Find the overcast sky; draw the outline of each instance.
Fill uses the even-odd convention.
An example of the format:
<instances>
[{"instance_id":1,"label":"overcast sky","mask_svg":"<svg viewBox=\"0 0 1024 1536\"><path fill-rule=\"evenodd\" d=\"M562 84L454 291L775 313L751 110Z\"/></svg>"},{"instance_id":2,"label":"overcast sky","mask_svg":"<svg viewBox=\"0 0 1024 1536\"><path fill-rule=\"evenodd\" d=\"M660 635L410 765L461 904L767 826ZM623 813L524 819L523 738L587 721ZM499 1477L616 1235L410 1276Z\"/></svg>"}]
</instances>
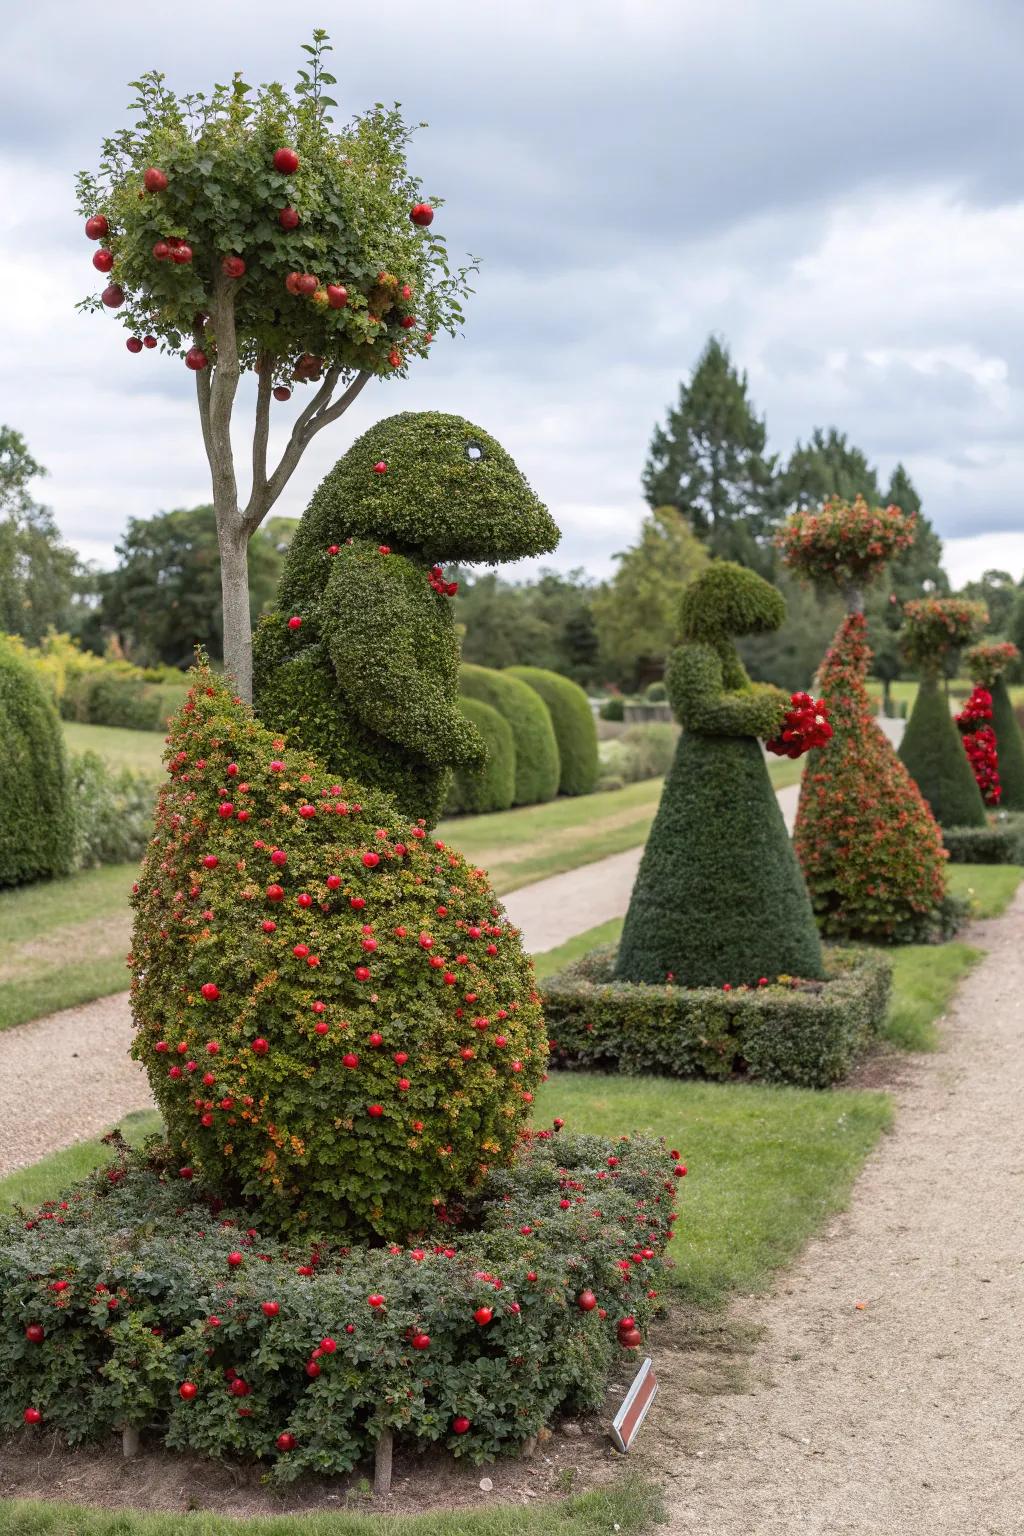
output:
<instances>
[{"instance_id":1,"label":"overcast sky","mask_svg":"<svg viewBox=\"0 0 1024 1536\"><path fill-rule=\"evenodd\" d=\"M1019 0L511 0L395 0L376 8L329 0L302 25L287 8L261 0L177 0L170 6L7 0L0 70L0 418L20 430L51 475L39 488L71 544L107 565L127 518L210 499L190 374L159 354L130 357L111 318L77 316L72 304L98 283L73 202L73 172L95 163L100 138L125 122L126 81L155 66L179 89L203 88L241 68L250 80L292 79L301 43L318 23L331 31L342 114L382 99L429 123L410 154L428 189L449 200L438 220L455 255L472 250L484 262L462 339L441 342L407 382L373 383L341 424L320 435L276 510L298 515L323 472L375 417L429 406L467 414L508 446L564 530L555 563L604 574L643 516L638 481L650 434L712 330L726 338L782 455L817 425L841 427L886 473L902 458L947 546L947 564L958 581L996 565L1024 574L1024 4Z\"/></svg>"}]
</instances>

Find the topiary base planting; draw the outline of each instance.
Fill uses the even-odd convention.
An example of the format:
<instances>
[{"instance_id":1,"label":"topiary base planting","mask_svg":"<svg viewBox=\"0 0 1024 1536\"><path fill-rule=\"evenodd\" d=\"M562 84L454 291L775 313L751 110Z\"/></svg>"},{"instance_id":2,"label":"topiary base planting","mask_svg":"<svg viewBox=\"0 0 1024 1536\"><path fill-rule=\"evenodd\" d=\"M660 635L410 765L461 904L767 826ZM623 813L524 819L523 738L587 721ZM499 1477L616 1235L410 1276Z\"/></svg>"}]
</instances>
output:
<instances>
[{"instance_id":1,"label":"topiary base planting","mask_svg":"<svg viewBox=\"0 0 1024 1536\"><path fill-rule=\"evenodd\" d=\"M842 1079L881 1027L887 1012L892 970L884 958L867 950L826 950L827 979L765 978L756 985L687 988L670 983L653 985L615 980L615 947L594 950L544 983L544 1007L554 1061L561 1067L724 1080L734 1075L812 1087L825 1087Z\"/></svg>"},{"instance_id":2,"label":"topiary base planting","mask_svg":"<svg viewBox=\"0 0 1024 1536\"><path fill-rule=\"evenodd\" d=\"M71 1444L95 1442L127 1429L170 1450L267 1462L272 1481L349 1472L383 1443L421 1449L438 1442L476 1462L517 1447L560 1412L599 1407L610 1371L624 1351L635 1355L658 1302L682 1163L651 1139L564 1137L549 1131L525 1136L513 1166L492 1173L469 1207L415 1246L346 1247L329 1238L290 1246L261 1232L252 1209L228 1209L196 1178L184 1178L163 1149L131 1154L122 1143L115 1163L66 1195L0 1228L0 1430L55 1431Z\"/></svg>"},{"instance_id":3,"label":"topiary base planting","mask_svg":"<svg viewBox=\"0 0 1024 1536\"><path fill-rule=\"evenodd\" d=\"M1009 815L1003 811L989 816L985 827L966 826L942 829L943 841L951 863L1010 864L1024 864L1024 814Z\"/></svg>"}]
</instances>

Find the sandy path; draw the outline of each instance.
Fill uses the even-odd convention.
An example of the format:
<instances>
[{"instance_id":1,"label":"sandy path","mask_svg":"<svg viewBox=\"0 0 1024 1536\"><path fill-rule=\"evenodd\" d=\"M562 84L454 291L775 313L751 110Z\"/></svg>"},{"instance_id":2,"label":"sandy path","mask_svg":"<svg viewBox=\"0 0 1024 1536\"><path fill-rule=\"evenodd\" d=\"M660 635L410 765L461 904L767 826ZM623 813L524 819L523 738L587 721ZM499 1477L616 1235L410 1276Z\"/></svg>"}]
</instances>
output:
<instances>
[{"instance_id":1,"label":"sandy path","mask_svg":"<svg viewBox=\"0 0 1024 1536\"><path fill-rule=\"evenodd\" d=\"M0 1033L0 1176L34 1162L46 1154L103 1131L129 1111L153 1105L145 1075L127 1055L132 1033L127 992L100 999ZM526 948L537 954L625 912L642 849L637 848L517 890L504 900L510 916L522 929ZM778 794L788 821L794 815L798 790L795 786Z\"/></svg>"},{"instance_id":2,"label":"sandy path","mask_svg":"<svg viewBox=\"0 0 1024 1536\"><path fill-rule=\"evenodd\" d=\"M951 1010L941 1054L918 1059L897 1091L898 1119L858 1180L851 1206L780 1280L775 1295L734 1305L732 1317L767 1330L753 1357L752 1383L743 1396L685 1397L673 1403L679 1459L658 1468L670 1478L671 1532L719 1536L1008 1536L1024 1529L1024 1054L1024 888L1007 914L972 933L989 954L961 988Z\"/></svg>"}]
</instances>

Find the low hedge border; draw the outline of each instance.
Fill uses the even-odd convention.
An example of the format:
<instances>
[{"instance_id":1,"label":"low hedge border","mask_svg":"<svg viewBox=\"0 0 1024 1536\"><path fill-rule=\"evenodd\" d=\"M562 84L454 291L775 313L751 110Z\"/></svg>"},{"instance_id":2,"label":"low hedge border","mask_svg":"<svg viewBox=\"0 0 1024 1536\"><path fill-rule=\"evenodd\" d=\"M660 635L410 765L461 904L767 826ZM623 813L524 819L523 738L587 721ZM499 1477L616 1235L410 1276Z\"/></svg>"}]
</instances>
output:
<instances>
[{"instance_id":1,"label":"low hedge border","mask_svg":"<svg viewBox=\"0 0 1024 1536\"><path fill-rule=\"evenodd\" d=\"M822 1088L839 1081L881 1026L887 1013L892 969L884 958L865 949L827 949L827 980L814 982L782 977L765 986L685 989L668 983L661 987L613 980L616 948L606 945L545 981L543 1003L554 1063L561 1067L673 1076L723 1079L738 1074L768 1081Z\"/></svg>"},{"instance_id":2,"label":"low hedge border","mask_svg":"<svg viewBox=\"0 0 1024 1536\"><path fill-rule=\"evenodd\" d=\"M390 1432L405 1443L446 1442L452 1452L478 1462L525 1441L559 1412L597 1408L620 1349L637 1349L658 1301L682 1164L652 1139L557 1135L557 1129L528 1135L512 1168L493 1172L474 1207L417 1246L343 1247L325 1241L290 1248L255 1229L247 1212L229 1210L157 1148L134 1154L119 1142L116 1162L65 1196L0 1228L0 1430L56 1430L70 1443L100 1440L128 1426L174 1450L267 1460L273 1481L349 1472Z\"/></svg>"},{"instance_id":3,"label":"low hedge border","mask_svg":"<svg viewBox=\"0 0 1024 1536\"><path fill-rule=\"evenodd\" d=\"M1024 864L1024 814L997 813L985 827L966 827L942 828L942 838L951 863L1008 864Z\"/></svg>"}]
</instances>

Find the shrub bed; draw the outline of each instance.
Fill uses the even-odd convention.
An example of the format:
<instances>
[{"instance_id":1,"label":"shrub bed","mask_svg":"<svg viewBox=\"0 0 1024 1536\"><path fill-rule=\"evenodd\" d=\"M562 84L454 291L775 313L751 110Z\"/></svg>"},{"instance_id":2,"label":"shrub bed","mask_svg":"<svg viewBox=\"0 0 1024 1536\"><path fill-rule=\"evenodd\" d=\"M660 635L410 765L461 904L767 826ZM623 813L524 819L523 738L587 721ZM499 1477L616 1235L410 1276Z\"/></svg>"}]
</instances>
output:
<instances>
[{"instance_id":1,"label":"shrub bed","mask_svg":"<svg viewBox=\"0 0 1024 1536\"><path fill-rule=\"evenodd\" d=\"M998 813L989 819L984 827L971 826L943 828L943 839L950 861L955 863L1004 864L1024 864L1024 815L1010 815Z\"/></svg>"},{"instance_id":2,"label":"shrub bed","mask_svg":"<svg viewBox=\"0 0 1024 1536\"><path fill-rule=\"evenodd\" d=\"M614 980L615 947L598 948L544 983L544 1006L554 1060L560 1066L644 1074L723 1079L738 1073L769 1081L823 1088L841 1079L885 1020L892 970L885 959L867 950L826 950L827 979L765 978L765 985L686 988L669 983L659 986Z\"/></svg>"},{"instance_id":3,"label":"shrub bed","mask_svg":"<svg viewBox=\"0 0 1024 1536\"><path fill-rule=\"evenodd\" d=\"M74 862L77 870L109 865L140 859L153 832L156 786L152 778L125 768L114 771L95 752L87 751L70 757L70 775L74 808Z\"/></svg>"},{"instance_id":4,"label":"shrub bed","mask_svg":"<svg viewBox=\"0 0 1024 1536\"><path fill-rule=\"evenodd\" d=\"M368 1454L383 1431L422 1446L438 1441L477 1462L525 1441L560 1411L596 1408L620 1348L636 1349L657 1302L681 1164L652 1139L565 1138L548 1131L525 1137L513 1167L490 1175L461 1226L449 1225L417 1247L342 1248L325 1241L290 1249L254 1228L250 1213L228 1209L157 1153L131 1153L122 1145L114 1164L68 1194L0 1230L0 1429L35 1423L72 1443L96 1441L126 1426L156 1437L169 1449L266 1460L274 1481L347 1472Z\"/></svg>"}]
</instances>

